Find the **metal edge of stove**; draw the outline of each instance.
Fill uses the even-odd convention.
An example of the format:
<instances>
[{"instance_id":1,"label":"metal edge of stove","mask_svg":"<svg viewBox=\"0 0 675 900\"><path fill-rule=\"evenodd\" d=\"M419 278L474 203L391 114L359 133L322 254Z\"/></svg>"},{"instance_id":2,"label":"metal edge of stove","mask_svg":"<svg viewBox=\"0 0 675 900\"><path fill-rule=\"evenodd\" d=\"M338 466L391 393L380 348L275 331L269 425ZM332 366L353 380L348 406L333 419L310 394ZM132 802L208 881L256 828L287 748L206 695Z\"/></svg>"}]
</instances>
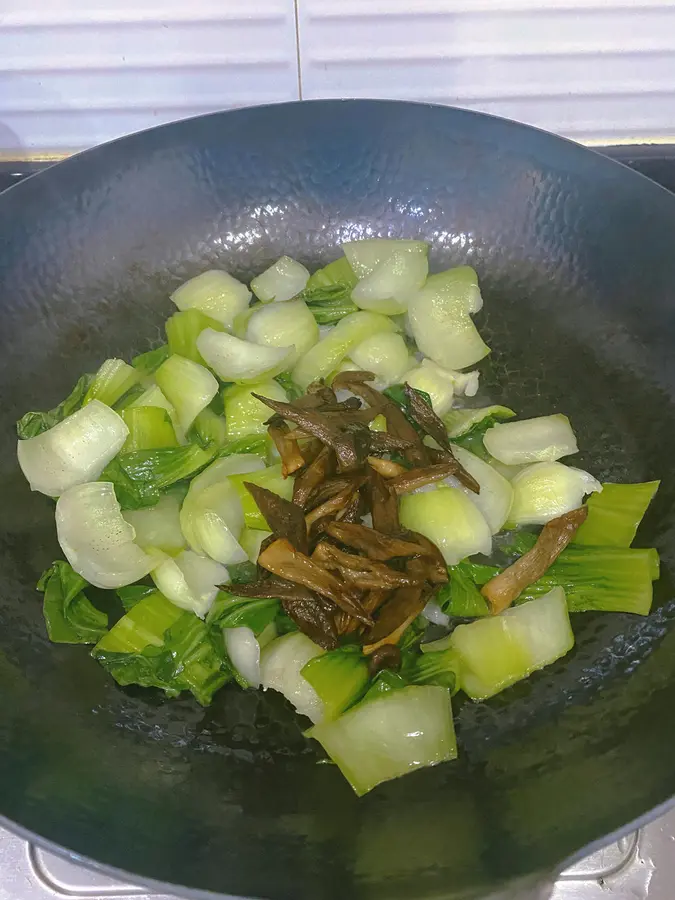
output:
<instances>
[{"instance_id":1,"label":"metal edge of stove","mask_svg":"<svg viewBox=\"0 0 675 900\"><path fill-rule=\"evenodd\" d=\"M625 837L611 843L572 865L560 875L553 889L550 900L626 900L669 899L675 880L675 810ZM87 900L176 900L169 895L154 893L131 883L119 882L81 863L75 854L57 854L29 842L7 830L0 828L0 900L43 900L47 897L79 898ZM655 144L592 148L640 171L675 192L675 145ZM49 166L46 162L1 161L0 166L0 191Z\"/></svg>"}]
</instances>

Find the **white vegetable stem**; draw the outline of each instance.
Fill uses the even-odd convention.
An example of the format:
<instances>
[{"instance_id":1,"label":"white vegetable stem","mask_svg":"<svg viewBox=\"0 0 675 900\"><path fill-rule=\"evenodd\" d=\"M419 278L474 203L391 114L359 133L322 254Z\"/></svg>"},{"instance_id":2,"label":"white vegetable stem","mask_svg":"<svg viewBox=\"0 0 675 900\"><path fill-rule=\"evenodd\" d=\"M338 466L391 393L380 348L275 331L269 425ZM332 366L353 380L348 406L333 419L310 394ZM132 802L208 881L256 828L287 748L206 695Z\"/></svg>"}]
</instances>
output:
<instances>
[{"instance_id":1,"label":"white vegetable stem","mask_svg":"<svg viewBox=\"0 0 675 900\"><path fill-rule=\"evenodd\" d=\"M400 502L400 522L403 527L423 534L438 547L448 565L455 565L468 556L479 553L489 555L492 545L491 530L482 514L460 489L444 486L419 493L404 495Z\"/></svg>"},{"instance_id":2,"label":"white vegetable stem","mask_svg":"<svg viewBox=\"0 0 675 900\"><path fill-rule=\"evenodd\" d=\"M410 369L413 363L404 340L399 334L390 332L382 332L370 336L356 346L350 353L351 359L357 369L374 372L378 383L385 387L400 381L405 373Z\"/></svg>"},{"instance_id":3,"label":"white vegetable stem","mask_svg":"<svg viewBox=\"0 0 675 900\"><path fill-rule=\"evenodd\" d=\"M262 377L276 374L283 369L291 356L293 350L289 347L279 347L265 346L241 339L229 334L215 331L209 328L202 330L196 341L197 349L204 359L223 381L249 381L258 380Z\"/></svg>"},{"instance_id":4,"label":"white vegetable stem","mask_svg":"<svg viewBox=\"0 0 675 900\"><path fill-rule=\"evenodd\" d=\"M493 535L501 530L509 516L513 500L513 488L509 481L500 474L490 465L474 454L459 446L453 445L453 452L456 458L466 471L475 478L481 488L478 494L461 485L457 485L482 513L490 528Z\"/></svg>"},{"instance_id":5,"label":"white vegetable stem","mask_svg":"<svg viewBox=\"0 0 675 900\"><path fill-rule=\"evenodd\" d=\"M18 442L17 453L20 466L32 489L54 497L74 486L95 480L121 449L129 433L128 429L122 418L108 406L97 400L92 400L83 408L75 412L47 431L35 437Z\"/></svg>"},{"instance_id":6,"label":"white vegetable stem","mask_svg":"<svg viewBox=\"0 0 675 900\"><path fill-rule=\"evenodd\" d=\"M259 688L261 680L260 660L261 654L261 648L254 632L248 627L223 628L225 647L230 661L236 670L249 687Z\"/></svg>"},{"instance_id":7,"label":"white vegetable stem","mask_svg":"<svg viewBox=\"0 0 675 900\"><path fill-rule=\"evenodd\" d=\"M181 356L173 354L158 369L155 374L157 384L170 403L175 408L179 424L183 431L187 432L196 417L214 398L218 390L218 383L212 374L203 366Z\"/></svg>"},{"instance_id":8,"label":"white vegetable stem","mask_svg":"<svg viewBox=\"0 0 675 900\"><path fill-rule=\"evenodd\" d=\"M299 359L292 373L294 382L304 389L313 381L324 378L337 369L339 365L352 349L367 338L378 333L396 331L396 327L390 318L375 312L359 311L345 317L321 340Z\"/></svg>"},{"instance_id":9,"label":"white vegetable stem","mask_svg":"<svg viewBox=\"0 0 675 900\"><path fill-rule=\"evenodd\" d=\"M287 256L282 256L279 260L250 282L251 289L258 298L265 303L273 301L284 302L294 297L304 289L310 276L309 271L300 263Z\"/></svg>"},{"instance_id":10,"label":"white vegetable stem","mask_svg":"<svg viewBox=\"0 0 675 900\"><path fill-rule=\"evenodd\" d=\"M466 286L462 278L458 279L454 269L428 277L425 286L410 298L408 309L408 318L411 330L420 351L440 365L455 369L462 369L477 362L490 352L480 336L470 316L470 308L466 298Z\"/></svg>"},{"instance_id":11,"label":"white vegetable stem","mask_svg":"<svg viewBox=\"0 0 675 900\"><path fill-rule=\"evenodd\" d=\"M264 463L258 456L250 454L236 454L215 462L192 481L179 516L183 533L190 547L196 552L210 557L223 565L228 565L248 560L247 554L238 541L244 526L244 514L240 498L235 488L228 479L229 475L249 473L265 468Z\"/></svg>"},{"instance_id":12,"label":"white vegetable stem","mask_svg":"<svg viewBox=\"0 0 675 900\"><path fill-rule=\"evenodd\" d=\"M323 703L312 686L300 673L305 664L311 659L324 653L323 649L300 631L280 637L273 641L262 651L260 664L262 688L266 690L272 689L280 692L292 703L297 712L308 717L315 723L321 721L323 714Z\"/></svg>"},{"instance_id":13,"label":"white vegetable stem","mask_svg":"<svg viewBox=\"0 0 675 900\"><path fill-rule=\"evenodd\" d=\"M157 556L145 553L134 541L134 528L123 518L112 483L106 482L93 482L72 487L61 495L56 506L56 524L59 543L73 569L90 583L100 588L113 589L128 585L147 575L157 565Z\"/></svg>"},{"instance_id":14,"label":"white vegetable stem","mask_svg":"<svg viewBox=\"0 0 675 900\"><path fill-rule=\"evenodd\" d=\"M510 481L514 491L513 503L509 515L509 525L514 526L532 524L543 524L580 506L585 495L602 490L602 486L595 478L585 471L556 462L547 463L543 462L527 466Z\"/></svg>"},{"instance_id":15,"label":"white vegetable stem","mask_svg":"<svg viewBox=\"0 0 675 900\"><path fill-rule=\"evenodd\" d=\"M461 687L473 699L482 701L566 654L574 646L574 636L571 628L564 590L558 586L546 595L507 610L498 616L481 619L467 625L459 625L450 636L450 644L459 654Z\"/></svg>"},{"instance_id":16,"label":"white vegetable stem","mask_svg":"<svg viewBox=\"0 0 675 900\"><path fill-rule=\"evenodd\" d=\"M247 309L252 294L246 286L223 270L209 270L183 284L170 297L180 310L195 308L223 323L226 327L231 328L236 317Z\"/></svg>"},{"instance_id":17,"label":"white vegetable stem","mask_svg":"<svg viewBox=\"0 0 675 900\"><path fill-rule=\"evenodd\" d=\"M180 511L184 492L179 490L170 492L162 496L156 505L147 509L127 510L123 512L123 517L133 528L135 532L135 541L144 550L156 548L169 555L176 555L187 546L180 525Z\"/></svg>"},{"instance_id":18,"label":"white vegetable stem","mask_svg":"<svg viewBox=\"0 0 675 900\"><path fill-rule=\"evenodd\" d=\"M319 341L319 327L307 304L301 300L294 300L282 304L272 303L257 310L249 317L245 340L270 347L293 348L293 351L285 361L286 368L292 368L300 357Z\"/></svg>"},{"instance_id":19,"label":"white vegetable stem","mask_svg":"<svg viewBox=\"0 0 675 900\"><path fill-rule=\"evenodd\" d=\"M496 424L485 432L484 444L489 453L500 462L509 465L517 465L538 462L551 462L578 452L577 442L568 418L561 414L551 415L511 422Z\"/></svg>"},{"instance_id":20,"label":"white vegetable stem","mask_svg":"<svg viewBox=\"0 0 675 900\"><path fill-rule=\"evenodd\" d=\"M397 315L406 311L410 296L421 288L428 274L427 245L413 243L413 246L403 249L394 249L390 256L379 263L372 272L361 279L353 289L351 294L353 302L363 309L367 309L389 315Z\"/></svg>"},{"instance_id":21,"label":"white vegetable stem","mask_svg":"<svg viewBox=\"0 0 675 900\"><path fill-rule=\"evenodd\" d=\"M229 582L229 575L225 567L190 550L185 550L174 559L165 558L151 573L154 581L161 593L176 606L193 612L201 618L206 616L218 592L217 585Z\"/></svg>"}]
</instances>

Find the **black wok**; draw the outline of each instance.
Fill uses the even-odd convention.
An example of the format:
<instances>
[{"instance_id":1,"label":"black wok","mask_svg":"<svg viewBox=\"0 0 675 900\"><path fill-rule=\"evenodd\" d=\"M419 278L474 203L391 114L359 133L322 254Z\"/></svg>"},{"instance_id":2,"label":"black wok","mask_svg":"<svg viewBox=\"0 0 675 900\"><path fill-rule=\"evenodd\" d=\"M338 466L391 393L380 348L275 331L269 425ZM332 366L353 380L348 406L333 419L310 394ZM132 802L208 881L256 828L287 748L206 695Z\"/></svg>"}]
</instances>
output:
<instances>
[{"instance_id":1,"label":"black wok","mask_svg":"<svg viewBox=\"0 0 675 900\"><path fill-rule=\"evenodd\" d=\"M464 897L537 886L575 853L669 801L675 793L675 605L667 570L674 562L675 409L675 197L630 170L558 138L516 124L464 111L403 103L346 101L285 105L216 114L138 134L80 155L30 179L0 196L0 811L12 826L144 880L167 882L178 890L291 900ZM155 691L119 689L81 647L53 646L45 638L35 580L58 552L50 500L29 491L15 464L14 420L28 408L49 408L104 357L146 350L170 310L169 291L181 281L214 264L246 278L286 252L312 267L335 257L337 242L369 234L429 240L432 270L468 261L480 274L486 300L482 329L494 351L483 372L489 395L528 416L559 410L569 414L583 447L577 463L605 479L664 481L639 538L658 547L666 565L650 617L590 613L573 616L577 645L570 656L485 704L456 704L461 760L385 785L359 801L333 767L323 765L281 696L225 688L206 711L190 699L166 700Z\"/></svg>"}]
</instances>

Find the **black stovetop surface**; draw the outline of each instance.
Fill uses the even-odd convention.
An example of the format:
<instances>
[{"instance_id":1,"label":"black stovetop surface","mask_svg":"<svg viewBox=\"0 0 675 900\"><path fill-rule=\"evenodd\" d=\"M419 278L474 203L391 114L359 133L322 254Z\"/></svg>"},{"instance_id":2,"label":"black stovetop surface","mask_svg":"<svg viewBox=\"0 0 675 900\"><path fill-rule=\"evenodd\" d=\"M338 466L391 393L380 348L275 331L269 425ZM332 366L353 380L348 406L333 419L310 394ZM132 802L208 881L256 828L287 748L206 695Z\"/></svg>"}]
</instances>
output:
<instances>
[{"instance_id":1,"label":"black stovetop surface","mask_svg":"<svg viewBox=\"0 0 675 900\"><path fill-rule=\"evenodd\" d=\"M633 168L672 191L675 192L675 143L665 145L651 144L643 145L598 147L593 149ZM0 163L0 192L28 176L47 167L46 163L23 163L18 161Z\"/></svg>"}]
</instances>

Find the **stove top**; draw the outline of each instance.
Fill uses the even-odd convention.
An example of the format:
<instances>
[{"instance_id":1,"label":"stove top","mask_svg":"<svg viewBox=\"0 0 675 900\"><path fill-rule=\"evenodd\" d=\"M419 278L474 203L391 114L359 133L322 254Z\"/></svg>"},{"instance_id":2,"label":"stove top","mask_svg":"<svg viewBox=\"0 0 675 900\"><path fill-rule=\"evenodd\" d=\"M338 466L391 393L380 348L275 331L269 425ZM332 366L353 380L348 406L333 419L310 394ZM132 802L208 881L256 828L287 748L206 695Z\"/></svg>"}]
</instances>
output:
<instances>
[{"instance_id":1,"label":"stove top","mask_svg":"<svg viewBox=\"0 0 675 900\"><path fill-rule=\"evenodd\" d=\"M611 843L564 871L555 884L551 900L672 900L675 882L675 808L667 814L617 842ZM56 855L0 828L0 900L52 900L56 897L94 900L176 900L168 895L152 893L132 883L119 882L87 867L73 854ZM595 149L637 170L675 193L675 145L638 145ZM0 192L46 166L38 163L17 163L0 163Z\"/></svg>"}]
</instances>

